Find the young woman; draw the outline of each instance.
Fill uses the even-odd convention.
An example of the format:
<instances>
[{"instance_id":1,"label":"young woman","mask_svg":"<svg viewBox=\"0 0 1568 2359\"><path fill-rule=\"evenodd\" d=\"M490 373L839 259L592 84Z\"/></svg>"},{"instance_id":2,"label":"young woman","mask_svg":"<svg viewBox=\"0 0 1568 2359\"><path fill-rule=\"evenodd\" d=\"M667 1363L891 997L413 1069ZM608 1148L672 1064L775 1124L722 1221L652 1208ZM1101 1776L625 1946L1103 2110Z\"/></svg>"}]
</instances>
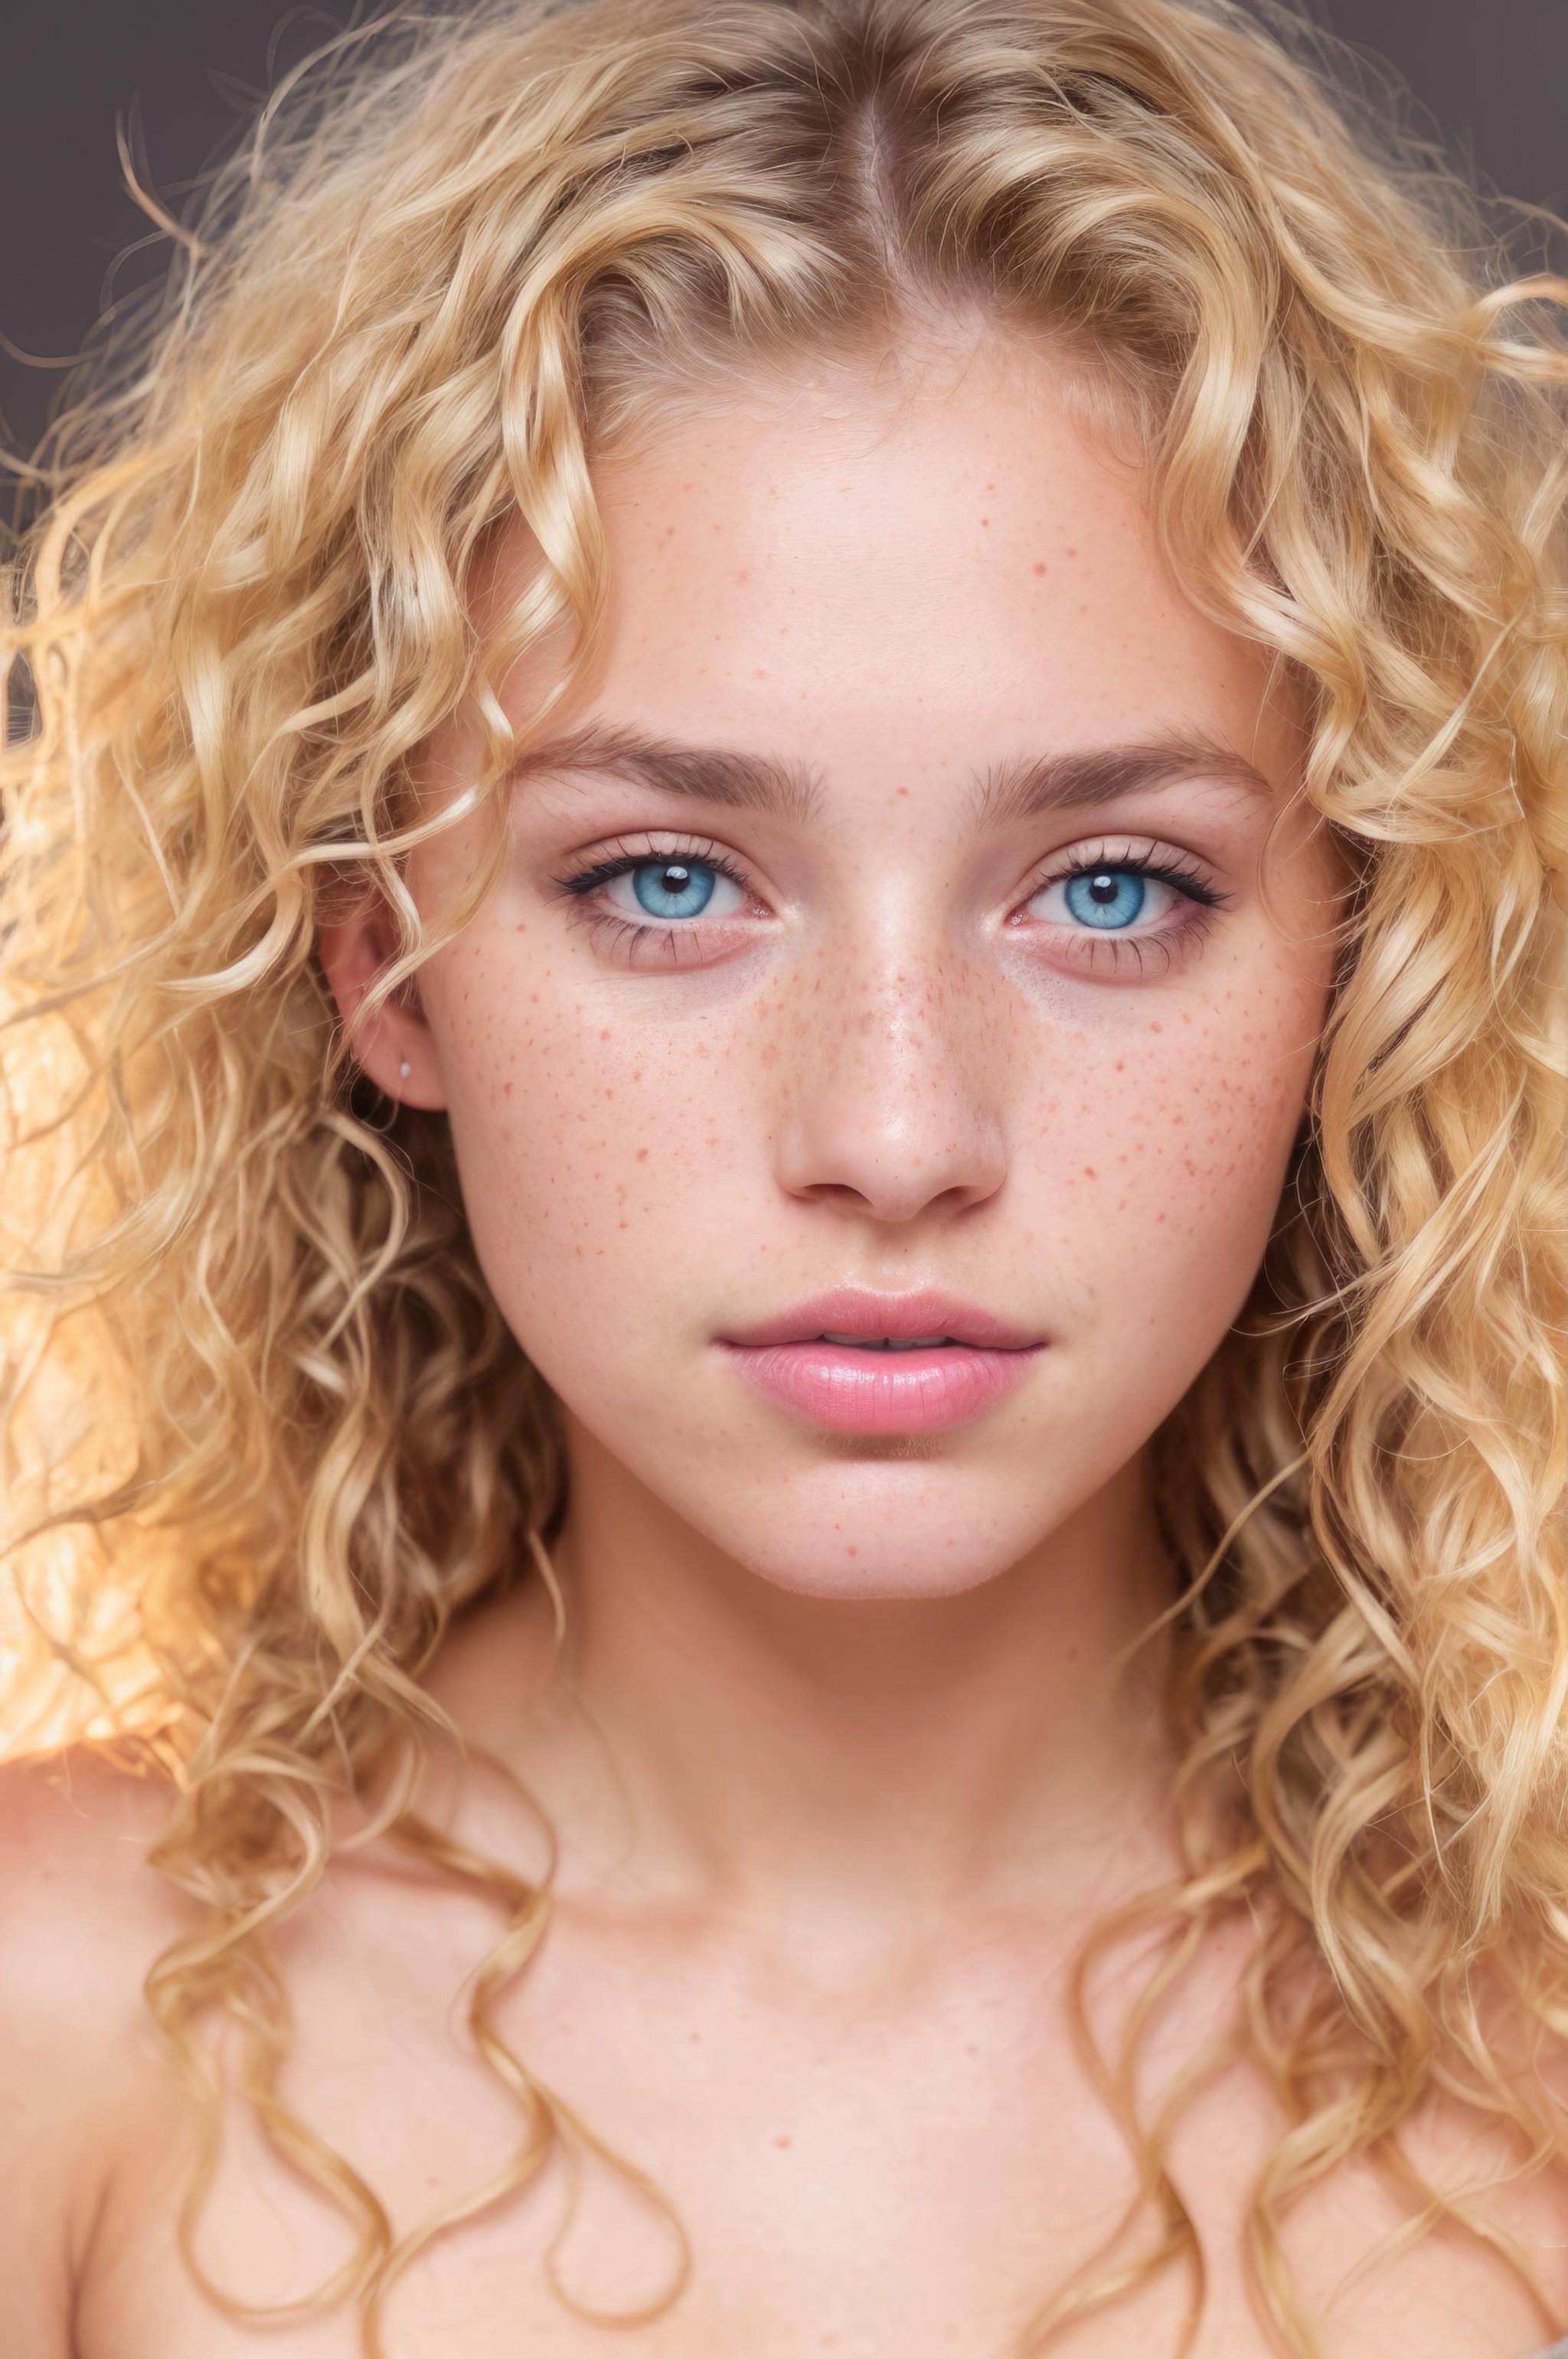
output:
<instances>
[{"instance_id":1,"label":"young woman","mask_svg":"<svg viewBox=\"0 0 1568 2359\"><path fill-rule=\"evenodd\" d=\"M1168 2353L1521 2359L1568 2315L1568 1634L1563 1541L1564 346L1557 281L1508 282L1443 185L1348 133L1302 56L1223 0L609 0L465 5L354 29L282 92L180 246L169 298L61 431L58 491L16 581L5 866L10 1733L1 1853L0 2342L12 2359L480 2359L626 2349L699 2359Z\"/></svg>"}]
</instances>

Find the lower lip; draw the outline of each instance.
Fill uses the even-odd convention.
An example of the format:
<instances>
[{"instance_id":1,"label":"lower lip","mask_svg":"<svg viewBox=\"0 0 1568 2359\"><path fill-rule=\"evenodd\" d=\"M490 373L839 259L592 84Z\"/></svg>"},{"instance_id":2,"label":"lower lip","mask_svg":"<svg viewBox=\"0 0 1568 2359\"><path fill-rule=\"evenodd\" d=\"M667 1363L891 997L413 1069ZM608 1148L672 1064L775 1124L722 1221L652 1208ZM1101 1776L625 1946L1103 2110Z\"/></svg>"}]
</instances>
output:
<instances>
[{"instance_id":1,"label":"lower lip","mask_svg":"<svg viewBox=\"0 0 1568 2359\"><path fill-rule=\"evenodd\" d=\"M756 1347L726 1346L746 1379L760 1391L818 1425L846 1433L906 1435L936 1431L964 1423L1001 1402L1023 1381L1040 1347L1005 1350L948 1344L892 1353L813 1341Z\"/></svg>"}]
</instances>

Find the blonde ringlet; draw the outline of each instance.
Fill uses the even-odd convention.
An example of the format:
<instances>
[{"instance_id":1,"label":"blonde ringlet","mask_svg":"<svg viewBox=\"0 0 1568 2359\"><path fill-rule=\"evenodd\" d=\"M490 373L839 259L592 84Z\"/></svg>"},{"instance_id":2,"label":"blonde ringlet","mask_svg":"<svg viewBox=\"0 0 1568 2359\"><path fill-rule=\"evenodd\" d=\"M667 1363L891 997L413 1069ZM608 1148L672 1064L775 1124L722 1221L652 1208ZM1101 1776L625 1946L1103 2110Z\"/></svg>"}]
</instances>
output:
<instances>
[{"instance_id":1,"label":"blonde ringlet","mask_svg":"<svg viewBox=\"0 0 1568 2359\"><path fill-rule=\"evenodd\" d=\"M6 1599L0 1634L14 1745L132 1741L169 1773L171 1821L155 1859L203 1908L148 1979L151 2006L198 2081L211 2070L201 2019L225 2011L244 2030L247 2092L278 2153L351 2221L356 2248L317 2304L356 2299L374 2352L385 2291L435 2223L398 2234L375 2191L278 2094L289 2018L267 1936L321 1881L346 1796L506 1917L469 2020L524 2119L518 2158L466 2212L594 2140L500 2038L494 2006L546 1926L546 1887L463 1850L400 1807L430 1705L420 1680L456 1614L539 1565L561 1500L553 1407L490 1299L467 1239L443 1119L387 1103L357 1073L312 951L331 898L380 890L403 943L372 1005L467 920L495 874L515 735L495 690L509 661L556 626L590 649L605 594L589 457L680 392L808 350L887 349L985 320L1046 334L1149 468L1163 542L1194 598L1275 656L1309 716L1303 792L1336 834L1348 875L1333 1007L1277 1229L1249 1310L1155 1442L1161 1506L1184 1585L1173 1613L1183 1876L1101 1929L1076 1992L1086 2026L1097 1962L1128 1930L1160 1942L1156 1980L1116 2052L1086 2051L1137 2157L1138 2190L1122 2231L1022 2326L1020 2351L1169 2265L1203 2298L1203 2253L1164 2159L1181 2091L1149 2123L1134 2102L1140 2027L1211 1928L1257 1926L1233 2042L1266 2072L1287 2122L1247 2214L1256 2302L1285 2350L1314 2350L1281 2243L1292 2201L1356 2157L1527 2268L1476 2201L1418 2184L1399 2133L1431 2093L1511 2126L1522 2168L1568 2165L1559 2044L1568 2020L1568 1595L1565 1578L1563 938L1567 285L1510 266L1431 159L1350 129L1297 27L1209 0L595 0L564 8L468 1L359 23L288 79L173 240L163 297L113 343L56 433L45 510L12 572L0 973L5 1118ZM463 898L423 928L401 876L415 841L476 812L488 847ZM410 791L418 749L466 701L483 715L485 765L471 788L431 816ZM531 582L486 641L471 596L497 525L520 515L539 549Z\"/></svg>"}]
</instances>

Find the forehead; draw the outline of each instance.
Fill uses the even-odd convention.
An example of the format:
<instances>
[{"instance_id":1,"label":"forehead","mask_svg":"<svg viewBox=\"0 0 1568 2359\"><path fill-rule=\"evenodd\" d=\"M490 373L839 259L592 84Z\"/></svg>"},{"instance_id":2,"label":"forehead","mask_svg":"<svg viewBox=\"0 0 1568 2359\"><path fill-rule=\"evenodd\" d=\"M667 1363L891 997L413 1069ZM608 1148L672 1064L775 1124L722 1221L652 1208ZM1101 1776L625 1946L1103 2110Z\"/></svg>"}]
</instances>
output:
<instances>
[{"instance_id":1,"label":"forehead","mask_svg":"<svg viewBox=\"0 0 1568 2359\"><path fill-rule=\"evenodd\" d=\"M594 481L609 550L612 595L602 654L572 713L675 738L766 749L833 778L937 777L1046 750L1177 735L1217 739L1271 770L1289 752L1288 727L1266 695L1269 669L1261 653L1202 614L1171 578L1159 550L1141 476L1088 433L1061 363L1032 348L997 347L893 380L869 364L757 383L723 408L685 408L642 445L600 460Z\"/></svg>"}]
</instances>

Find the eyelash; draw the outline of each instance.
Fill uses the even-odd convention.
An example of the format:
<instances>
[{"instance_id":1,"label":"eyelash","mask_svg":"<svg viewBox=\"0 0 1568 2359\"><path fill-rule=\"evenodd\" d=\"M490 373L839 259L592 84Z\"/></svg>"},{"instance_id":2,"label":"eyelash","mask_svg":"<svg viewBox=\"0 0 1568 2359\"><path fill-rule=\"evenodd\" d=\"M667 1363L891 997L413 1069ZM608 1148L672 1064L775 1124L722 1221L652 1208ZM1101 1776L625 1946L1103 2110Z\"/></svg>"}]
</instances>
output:
<instances>
[{"instance_id":1,"label":"eyelash","mask_svg":"<svg viewBox=\"0 0 1568 2359\"><path fill-rule=\"evenodd\" d=\"M1160 955L1167 972L1179 955L1197 951L1207 937L1219 913L1233 897L1208 882L1197 860L1163 860L1150 849L1139 850L1135 840L1123 839L1078 847L1070 857L1043 868L1020 897L1007 923L1018 924L1027 905L1054 885L1105 869L1169 885L1186 906L1179 919L1142 934L1095 933L1086 928L1071 929L1063 945L1073 961L1089 973L1118 972L1130 962L1141 975L1150 953Z\"/></svg>"},{"instance_id":2,"label":"eyelash","mask_svg":"<svg viewBox=\"0 0 1568 2359\"><path fill-rule=\"evenodd\" d=\"M692 920L681 925L641 924L616 912L586 906L589 896L616 879L658 860L692 859L706 864L753 902L757 897L749 882L722 848L707 839L672 837L619 850L579 871L556 877L555 887L567 898L584 904L577 913L579 921L590 927L602 949L641 954L645 962L661 953L671 966L682 963L681 940L691 939L696 929Z\"/></svg>"},{"instance_id":3,"label":"eyelash","mask_svg":"<svg viewBox=\"0 0 1568 2359\"><path fill-rule=\"evenodd\" d=\"M1105 868L1169 885L1187 906L1180 920L1139 936L1065 929L1074 961L1093 972L1117 971L1131 958L1141 974L1149 953L1158 951L1168 968L1179 952L1198 948L1230 896L1208 883L1198 862L1165 861L1126 840L1079 848L1068 858L1040 871L1018 899L1007 923L1017 925L1027 905L1053 885ZM644 956L660 952L671 965L681 963L681 941L697 931L694 920L680 925L642 924L614 912L587 906L590 895L655 860L699 860L755 902L754 889L728 854L710 839L673 838L621 848L583 868L554 878L555 888L570 900L583 905L578 919L592 929L602 947Z\"/></svg>"}]
</instances>

